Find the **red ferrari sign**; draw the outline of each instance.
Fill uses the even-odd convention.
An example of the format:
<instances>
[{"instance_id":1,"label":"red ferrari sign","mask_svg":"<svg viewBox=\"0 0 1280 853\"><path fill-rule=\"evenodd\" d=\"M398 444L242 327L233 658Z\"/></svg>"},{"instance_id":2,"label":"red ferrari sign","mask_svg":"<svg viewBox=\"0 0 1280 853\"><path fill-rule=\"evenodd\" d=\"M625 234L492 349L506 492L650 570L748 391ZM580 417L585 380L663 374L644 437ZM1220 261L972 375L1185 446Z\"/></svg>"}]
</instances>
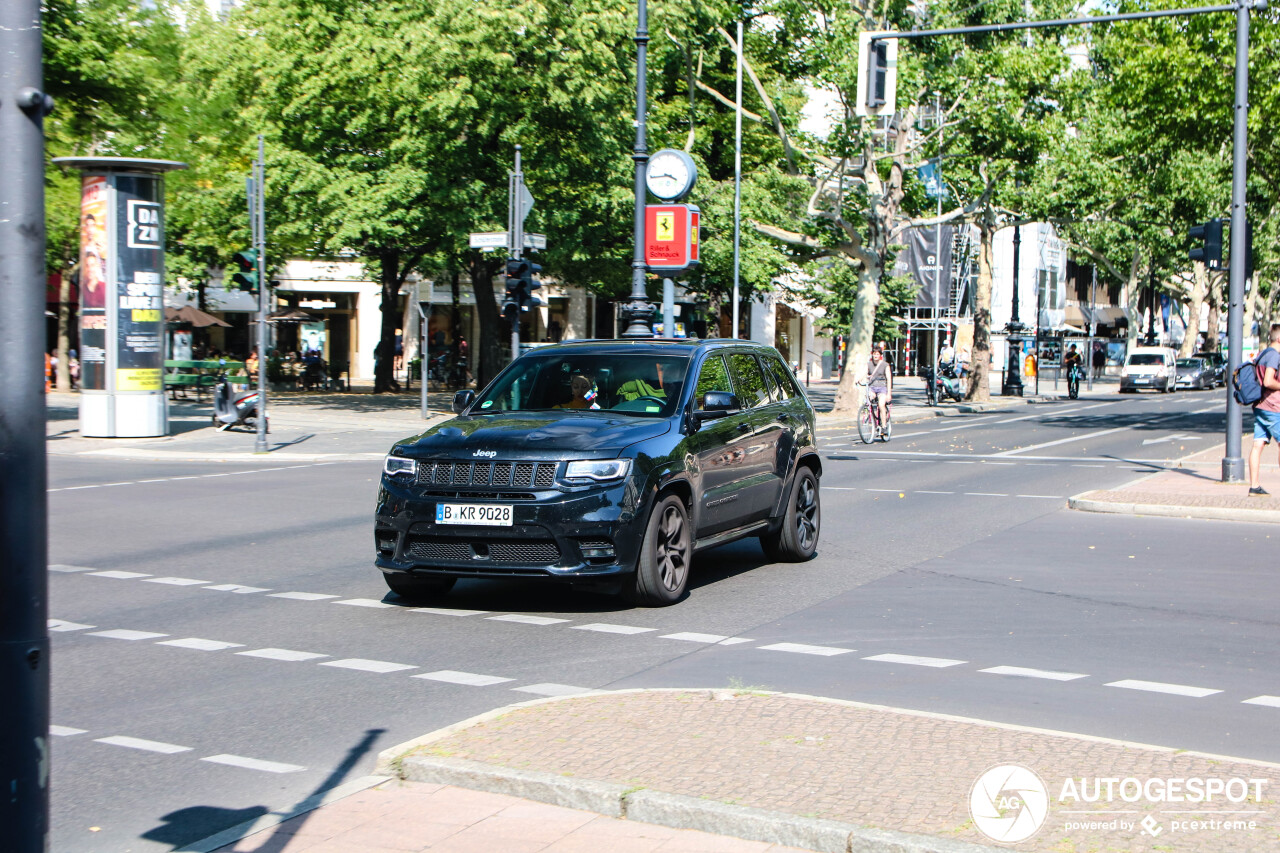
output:
<instances>
[{"instance_id":1,"label":"red ferrari sign","mask_svg":"<svg viewBox=\"0 0 1280 853\"><path fill-rule=\"evenodd\" d=\"M645 213L645 235L644 239L645 261L650 270L658 272L679 272L687 269L698 262L698 225L700 213L697 207L690 205L667 204L663 205L647 205Z\"/></svg>"}]
</instances>

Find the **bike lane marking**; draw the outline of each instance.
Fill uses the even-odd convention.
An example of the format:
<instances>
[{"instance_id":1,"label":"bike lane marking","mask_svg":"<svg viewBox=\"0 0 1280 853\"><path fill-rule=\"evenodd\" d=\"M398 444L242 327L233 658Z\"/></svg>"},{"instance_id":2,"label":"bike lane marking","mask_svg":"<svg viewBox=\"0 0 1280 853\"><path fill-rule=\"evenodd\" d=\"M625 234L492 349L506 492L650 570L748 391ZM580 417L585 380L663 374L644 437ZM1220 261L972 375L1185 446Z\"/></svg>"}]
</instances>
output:
<instances>
[{"instance_id":1,"label":"bike lane marking","mask_svg":"<svg viewBox=\"0 0 1280 853\"><path fill-rule=\"evenodd\" d=\"M1108 683L1104 686L1183 696L1194 698L1201 698L1223 692L1222 690L1175 684L1128 679Z\"/></svg>"}]
</instances>

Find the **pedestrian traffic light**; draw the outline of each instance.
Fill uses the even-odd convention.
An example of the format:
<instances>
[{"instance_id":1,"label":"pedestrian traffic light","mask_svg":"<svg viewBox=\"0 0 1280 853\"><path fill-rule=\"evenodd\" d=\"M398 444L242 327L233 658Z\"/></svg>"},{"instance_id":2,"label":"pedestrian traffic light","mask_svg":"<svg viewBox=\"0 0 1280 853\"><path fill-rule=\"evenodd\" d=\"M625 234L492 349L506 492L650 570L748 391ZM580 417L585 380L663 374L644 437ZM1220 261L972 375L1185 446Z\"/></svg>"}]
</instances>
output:
<instances>
[{"instance_id":1,"label":"pedestrian traffic light","mask_svg":"<svg viewBox=\"0 0 1280 853\"><path fill-rule=\"evenodd\" d=\"M258 252L254 249L247 249L238 252L234 255L233 260L238 270L232 277L232 282L242 290L257 291L259 282L258 273Z\"/></svg>"},{"instance_id":2,"label":"pedestrian traffic light","mask_svg":"<svg viewBox=\"0 0 1280 853\"><path fill-rule=\"evenodd\" d=\"M1189 231L1189 238L1193 242L1189 254L1191 260L1203 262L1208 269L1217 270L1222 269L1222 240L1223 224L1221 218L1215 218L1206 223L1192 227Z\"/></svg>"}]
</instances>

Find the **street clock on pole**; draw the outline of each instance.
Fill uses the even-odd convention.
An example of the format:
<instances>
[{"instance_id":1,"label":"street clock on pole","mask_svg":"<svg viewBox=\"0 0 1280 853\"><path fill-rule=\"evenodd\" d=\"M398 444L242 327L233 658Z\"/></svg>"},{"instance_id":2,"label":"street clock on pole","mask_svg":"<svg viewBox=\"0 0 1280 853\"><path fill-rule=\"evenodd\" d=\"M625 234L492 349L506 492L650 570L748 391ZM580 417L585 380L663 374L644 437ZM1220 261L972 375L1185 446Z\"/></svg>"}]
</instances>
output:
<instances>
[{"instance_id":1,"label":"street clock on pole","mask_svg":"<svg viewBox=\"0 0 1280 853\"><path fill-rule=\"evenodd\" d=\"M646 174L646 184L650 192L655 196L666 201L676 201L688 195L698 177L694 160L684 151L673 149L661 149L649 159Z\"/></svg>"}]
</instances>

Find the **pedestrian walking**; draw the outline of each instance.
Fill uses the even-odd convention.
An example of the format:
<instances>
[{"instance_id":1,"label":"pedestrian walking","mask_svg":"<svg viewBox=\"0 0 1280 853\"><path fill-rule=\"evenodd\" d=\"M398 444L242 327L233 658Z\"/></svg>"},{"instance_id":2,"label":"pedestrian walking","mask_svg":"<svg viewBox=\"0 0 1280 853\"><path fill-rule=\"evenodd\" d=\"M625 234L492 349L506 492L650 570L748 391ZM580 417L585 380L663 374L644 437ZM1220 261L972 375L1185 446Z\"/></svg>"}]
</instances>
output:
<instances>
[{"instance_id":1,"label":"pedestrian walking","mask_svg":"<svg viewBox=\"0 0 1280 853\"><path fill-rule=\"evenodd\" d=\"M1248 463L1250 483L1249 496L1264 497L1270 494L1260 485L1260 468L1263 449L1274 439L1280 449L1280 323L1273 323L1270 328L1270 345L1261 351L1254 362L1259 381L1263 389L1263 397L1253 406L1254 422L1254 440Z\"/></svg>"},{"instance_id":2,"label":"pedestrian walking","mask_svg":"<svg viewBox=\"0 0 1280 853\"><path fill-rule=\"evenodd\" d=\"M1104 346L1100 344L1095 344L1092 356L1092 363L1094 378L1101 378L1106 365L1106 354Z\"/></svg>"}]
</instances>

